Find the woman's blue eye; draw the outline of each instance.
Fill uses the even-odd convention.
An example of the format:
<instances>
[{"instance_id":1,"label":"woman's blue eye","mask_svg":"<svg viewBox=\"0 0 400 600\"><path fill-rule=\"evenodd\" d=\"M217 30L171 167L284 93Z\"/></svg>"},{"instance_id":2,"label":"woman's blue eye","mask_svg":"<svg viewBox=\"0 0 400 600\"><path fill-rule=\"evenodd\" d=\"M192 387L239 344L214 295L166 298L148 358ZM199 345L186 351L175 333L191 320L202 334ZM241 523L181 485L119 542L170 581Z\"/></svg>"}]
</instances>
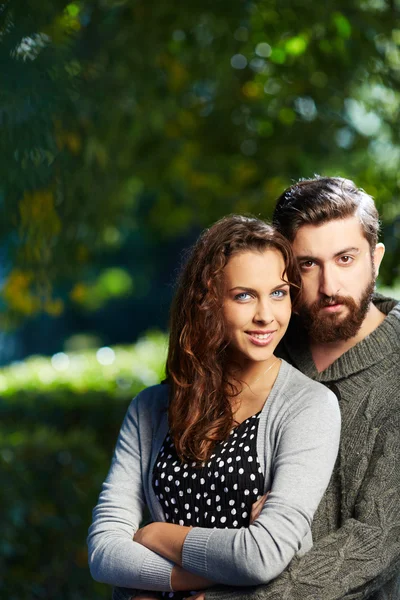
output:
<instances>
[{"instance_id":1,"label":"woman's blue eye","mask_svg":"<svg viewBox=\"0 0 400 600\"><path fill-rule=\"evenodd\" d=\"M274 290L276 291L272 292L272 296L276 298L282 298L286 296L287 296L288 293L287 290Z\"/></svg>"},{"instance_id":2,"label":"woman's blue eye","mask_svg":"<svg viewBox=\"0 0 400 600\"><path fill-rule=\"evenodd\" d=\"M247 300L250 296L251 295L247 292L243 292L236 295L235 296L235 300L239 300L239 301L243 300Z\"/></svg>"}]
</instances>

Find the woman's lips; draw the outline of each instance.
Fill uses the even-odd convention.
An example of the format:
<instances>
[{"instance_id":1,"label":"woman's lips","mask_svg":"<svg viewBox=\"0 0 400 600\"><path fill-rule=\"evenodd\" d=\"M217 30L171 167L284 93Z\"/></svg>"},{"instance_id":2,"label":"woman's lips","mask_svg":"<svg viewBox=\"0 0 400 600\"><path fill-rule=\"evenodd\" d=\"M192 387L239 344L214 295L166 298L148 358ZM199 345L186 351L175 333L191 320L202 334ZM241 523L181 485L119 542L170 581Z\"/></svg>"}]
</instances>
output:
<instances>
[{"instance_id":1,"label":"woman's lips","mask_svg":"<svg viewBox=\"0 0 400 600\"><path fill-rule=\"evenodd\" d=\"M251 343L257 346L267 346L271 341L275 332L276 331L269 331L267 332L246 332L250 339Z\"/></svg>"}]
</instances>

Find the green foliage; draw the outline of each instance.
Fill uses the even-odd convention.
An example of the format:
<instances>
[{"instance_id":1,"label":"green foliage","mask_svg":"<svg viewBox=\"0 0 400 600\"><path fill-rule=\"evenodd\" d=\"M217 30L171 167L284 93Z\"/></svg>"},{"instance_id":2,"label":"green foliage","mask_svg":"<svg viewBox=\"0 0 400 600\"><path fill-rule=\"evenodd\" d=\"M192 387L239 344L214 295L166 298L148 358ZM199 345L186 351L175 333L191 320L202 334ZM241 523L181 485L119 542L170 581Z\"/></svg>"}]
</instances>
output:
<instances>
[{"instance_id":1,"label":"green foliage","mask_svg":"<svg viewBox=\"0 0 400 600\"><path fill-rule=\"evenodd\" d=\"M1 374L2 397L0 403L1 418L0 439L0 468L2 485L0 490L2 539L0 543L0 597L11 600L46 599L55 597L65 600L110 598L110 588L92 582L87 565L86 535L95 503L108 468L120 425L130 400L146 384L158 382L163 376L166 342L165 336L153 333L132 347L114 348L115 358L112 364L100 365L95 352L71 353L69 366L60 372L61 365L66 366L65 356L56 355L52 365L49 359L37 357L3 370ZM103 362L110 359L111 355L97 352ZM82 361L80 373L76 369L77 361ZM50 368L54 371L53 378L48 377Z\"/></svg>"},{"instance_id":2,"label":"green foliage","mask_svg":"<svg viewBox=\"0 0 400 600\"><path fill-rule=\"evenodd\" d=\"M0 96L4 134L1 138L0 194L4 198L0 232L13 248L21 286L6 286L5 301L17 314L30 314L42 308L55 315L63 309L48 285L66 277L73 286L78 275L91 278L86 269L101 248L115 249L134 228L145 229L161 239L200 228L226 213L244 211L270 216L275 197L294 179L316 173L348 175L376 197L388 236L392 234L390 223L400 219L398 164L400 153L398 120L399 108L400 25L394 3L330 0L321 4L306 0L256 0L252 2L196 1L180 6L160 0L149 3L144 0L33 1L7 0L0 15L0 64L3 77ZM387 284L396 276L399 247L396 240L391 261L383 266L382 276ZM17 223L18 236L9 235ZM134 266L140 276L140 264Z\"/></svg>"}]
</instances>

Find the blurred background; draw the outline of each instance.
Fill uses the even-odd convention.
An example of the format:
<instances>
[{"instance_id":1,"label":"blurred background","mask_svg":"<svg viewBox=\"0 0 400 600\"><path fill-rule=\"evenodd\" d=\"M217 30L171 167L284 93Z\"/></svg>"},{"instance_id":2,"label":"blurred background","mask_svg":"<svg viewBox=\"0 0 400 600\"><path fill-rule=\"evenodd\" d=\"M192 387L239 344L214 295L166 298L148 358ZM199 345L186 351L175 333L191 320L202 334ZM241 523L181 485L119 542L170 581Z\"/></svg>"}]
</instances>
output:
<instances>
[{"instance_id":1,"label":"blurred background","mask_svg":"<svg viewBox=\"0 0 400 600\"><path fill-rule=\"evenodd\" d=\"M110 598L110 588L91 581L87 566L85 535L122 419L131 397L146 385L157 383L163 375L169 305L176 273L184 253L202 229L226 213L239 212L270 218L276 197L296 179L317 174L348 176L375 197L382 219L382 239L388 248L379 280L379 289L400 298L400 120L400 0L278 0L208 0L185 2L162 0L7 0L0 3L0 432L1 505L0 600Z\"/></svg>"}]
</instances>

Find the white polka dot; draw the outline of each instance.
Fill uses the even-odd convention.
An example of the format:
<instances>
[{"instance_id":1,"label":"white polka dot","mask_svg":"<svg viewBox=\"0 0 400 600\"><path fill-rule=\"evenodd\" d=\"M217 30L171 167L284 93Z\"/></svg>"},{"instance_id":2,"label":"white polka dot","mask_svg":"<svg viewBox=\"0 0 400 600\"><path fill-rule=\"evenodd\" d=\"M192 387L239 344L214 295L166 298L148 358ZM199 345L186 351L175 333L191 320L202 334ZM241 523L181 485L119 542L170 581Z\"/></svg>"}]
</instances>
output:
<instances>
[{"instance_id":1,"label":"white polka dot","mask_svg":"<svg viewBox=\"0 0 400 600\"><path fill-rule=\"evenodd\" d=\"M226 521L226 517L224 516L222 516L220 520L222 522L220 523L225 523Z\"/></svg>"},{"instance_id":2,"label":"white polka dot","mask_svg":"<svg viewBox=\"0 0 400 600\"><path fill-rule=\"evenodd\" d=\"M176 504L176 502L175 498L171 498L170 502L171 500L171 504Z\"/></svg>"},{"instance_id":3,"label":"white polka dot","mask_svg":"<svg viewBox=\"0 0 400 600\"><path fill-rule=\"evenodd\" d=\"M169 506L169 504L167 500L165 500L165 505L168 506Z\"/></svg>"},{"instance_id":4,"label":"white polka dot","mask_svg":"<svg viewBox=\"0 0 400 600\"><path fill-rule=\"evenodd\" d=\"M165 476L165 473L162 473L161 476L162 480Z\"/></svg>"},{"instance_id":5,"label":"white polka dot","mask_svg":"<svg viewBox=\"0 0 400 600\"><path fill-rule=\"evenodd\" d=\"M189 519L190 521L191 517L191 513L189 513L191 512L187 513L187 519Z\"/></svg>"},{"instance_id":6,"label":"white polka dot","mask_svg":"<svg viewBox=\"0 0 400 600\"><path fill-rule=\"evenodd\" d=\"M242 468L241 467L238 471L239 474L243 474L244 473L244 469Z\"/></svg>"},{"instance_id":7,"label":"white polka dot","mask_svg":"<svg viewBox=\"0 0 400 600\"><path fill-rule=\"evenodd\" d=\"M192 490L193 489L189 488L186 490L189 495L192 491Z\"/></svg>"},{"instance_id":8,"label":"white polka dot","mask_svg":"<svg viewBox=\"0 0 400 600\"><path fill-rule=\"evenodd\" d=\"M165 514L166 519L169 519L169 515L170 514L166 513Z\"/></svg>"},{"instance_id":9,"label":"white polka dot","mask_svg":"<svg viewBox=\"0 0 400 600\"><path fill-rule=\"evenodd\" d=\"M158 480L156 478L155 482L155 486L158 486L159 484Z\"/></svg>"},{"instance_id":10,"label":"white polka dot","mask_svg":"<svg viewBox=\"0 0 400 600\"><path fill-rule=\"evenodd\" d=\"M245 508L246 505L243 501L241 504L241 508Z\"/></svg>"},{"instance_id":11,"label":"white polka dot","mask_svg":"<svg viewBox=\"0 0 400 600\"><path fill-rule=\"evenodd\" d=\"M188 510L189 508L189 504L187 503L186 502L184 506L185 510Z\"/></svg>"},{"instance_id":12,"label":"white polka dot","mask_svg":"<svg viewBox=\"0 0 400 600\"><path fill-rule=\"evenodd\" d=\"M229 450L229 452L233 452L234 450L234 449L232 446Z\"/></svg>"},{"instance_id":13,"label":"white polka dot","mask_svg":"<svg viewBox=\"0 0 400 600\"><path fill-rule=\"evenodd\" d=\"M179 492L179 496L181 497L185 494L184 493L181 489Z\"/></svg>"},{"instance_id":14,"label":"white polka dot","mask_svg":"<svg viewBox=\"0 0 400 600\"><path fill-rule=\"evenodd\" d=\"M221 511L221 507L219 504L216 508L216 509L219 513Z\"/></svg>"},{"instance_id":15,"label":"white polka dot","mask_svg":"<svg viewBox=\"0 0 400 600\"><path fill-rule=\"evenodd\" d=\"M173 478L172 475L170 475L167 477L168 481L172 481Z\"/></svg>"},{"instance_id":16,"label":"white polka dot","mask_svg":"<svg viewBox=\"0 0 400 600\"><path fill-rule=\"evenodd\" d=\"M187 471L183 473L183 477L186 478L188 476L188 472Z\"/></svg>"},{"instance_id":17,"label":"white polka dot","mask_svg":"<svg viewBox=\"0 0 400 600\"><path fill-rule=\"evenodd\" d=\"M238 489L238 485L236 482L233 486L233 489L236 491Z\"/></svg>"},{"instance_id":18,"label":"white polka dot","mask_svg":"<svg viewBox=\"0 0 400 600\"><path fill-rule=\"evenodd\" d=\"M163 494L161 492L160 495L158 496L161 500L163 498Z\"/></svg>"},{"instance_id":19,"label":"white polka dot","mask_svg":"<svg viewBox=\"0 0 400 600\"><path fill-rule=\"evenodd\" d=\"M215 499L217 502L220 500L220 496L218 494Z\"/></svg>"},{"instance_id":20,"label":"white polka dot","mask_svg":"<svg viewBox=\"0 0 400 600\"><path fill-rule=\"evenodd\" d=\"M215 516L211 516L211 522L214 523L215 521Z\"/></svg>"},{"instance_id":21,"label":"white polka dot","mask_svg":"<svg viewBox=\"0 0 400 600\"><path fill-rule=\"evenodd\" d=\"M249 438L250 440L254 438L255 436L255 434L251 434Z\"/></svg>"},{"instance_id":22,"label":"white polka dot","mask_svg":"<svg viewBox=\"0 0 400 600\"><path fill-rule=\"evenodd\" d=\"M210 497L208 500L207 498L206 504L210 506L212 501Z\"/></svg>"},{"instance_id":23,"label":"white polka dot","mask_svg":"<svg viewBox=\"0 0 400 600\"><path fill-rule=\"evenodd\" d=\"M231 511L232 516L233 515L236 515L236 511L237 512L235 508L234 507Z\"/></svg>"},{"instance_id":24,"label":"white polka dot","mask_svg":"<svg viewBox=\"0 0 400 600\"><path fill-rule=\"evenodd\" d=\"M227 459L227 463L231 463L232 461L232 457L230 457Z\"/></svg>"},{"instance_id":25,"label":"white polka dot","mask_svg":"<svg viewBox=\"0 0 400 600\"><path fill-rule=\"evenodd\" d=\"M186 463L183 465L184 469L187 469L188 468L188 464Z\"/></svg>"},{"instance_id":26,"label":"white polka dot","mask_svg":"<svg viewBox=\"0 0 400 600\"><path fill-rule=\"evenodd\" d=\"M253 457L251 456L248 457L248 462L252 462L253 461Z\"/></svg>"},{"instance_id":27,"label":"white polka dot","mask_svg":"<svg viewBox=\"0 0 400 600\"><path fill-rule=\"evenodd\" d=\"M166 493L167 492L171 491L170 490L170 489L167 485L165 488Z\"/></svg>"},{"instance_id":28,"label":"white polka dot","mask_svg":"<svg viewBox=\"0 0 400 600\"><path fill-rule=\"evenodd\" d=\"M170 454L168 454L167 459L171 459L172 457L172 455Z\"/></svg>"},{"instance_id":29,"label":"white polka dot","mask_svg":"<svg viewBox=\"0 0 400 600\"><path fill-rule=\"evenodd\" d=\"M249 446L245 446L244 449L245 452L247 452L251 449L250 448Z\"/></svg>"},{"instance_id":30,"label":"white polka dot","mask_svg":"<svg viewBox=\"0 0 400 600\"><path fill-rule=\"evenodd\" d=\"M209 496L208 495L208 492L204 492L203 495L205 497Z\"/></svg>"},{"instance_id":31,"label":"white polka dot","mask_svg":"<svg viewBox=\"0 0 400 600\"><path fill-rule=\"evenodd\" d=\"M224 492L227 493L229 491L227 487L224 487Z\"/></svg>"},{"instance_id":32,"label":"white polka dot","mask_svg":"<svg viewBox=\"0 0 400 600\"><path fill-rule=\"evenodd\" d=\"M250 477L250 478L253 482L256 478L255 474L251 474Z\"/></svg>"},{"instance_id":33,"label":"white polka dot","mask_svg":"<svg viewBox=\"0 0 400 600\"><path fill-rule=\"evenodd\" d=\"M210 489L214 491L215 489L215 484L211 484Z\"/></svg>"},{"instance_id":34,"label":"white polka dot","mask_svg":"<svg viewBox=\"0 0 400 600\"><path fill-rule=\"evenodd\" d=\"M195 506L194 508L195 512L199 512L199 507Z\"/></svg>"},{"instance_id":35,"label":"white polka dot","mask_svg":"<svg viewBox=\"0 0 400 600\"><path fill-rule=\"evenodd\" d=\"M233 527L237 527L238 523L236 520L233 522Z\"/></svg>"},{"instance_id":36,"label":"white polka dot","mask_svg":"<svg viewBox=\"0 0 400 600\"><path fill-rule=\"evenodd\" d=\"M243 447L244 443L245 442L241 442L239 445L239 447Z\"/></svg>"},{"instance_id":37,"label":"white polka dot","mask_svg":"<svg viewBox=\"0 0 400 600\"><path fill-rule=\"evenodd\" d=\"M180 467L179 466L175 466L177 467L174 467L174 472L179 472L180 471Z\"/></svg>"},{"instance_id":38,"label":"white polka dot","mask_svg":"<svg viewBox=\"0 0 400 600\"><path fill-rule=\"evenodd\" d=\"M217 472L218 471L214 472L214 477L217 478L219 477L219 473Z\"/></svg>"},{"instance_id":39,"label":"white polka dot","mask_svg":"<svg viewBox=\"0 0 400 600\"><path fill-rule=\"evenodd\" d=\"M181 518L179 521L179 525L183 526L184 524L184 522Z\"/></svg>"},{"instance_id":40,"label":"white polka dot","mask_svg":"<svg viewBox=\"0 0 400 600\"><path fill-rule=\"evenodd\" d=\"M223 482L225 481L225 475L222 475L220 479L222 483Z\"/></svg>"},{"instance_id":41,"label":"white polka dot","mask_svg":"<svg viewBox=\"0 0 400 600\"><path fill-rule=\"evenodd\" d=\"M222 448L221 454L222 454L226 451L225 447L223 450Z\"/></svg>"},{"instance_id":42,"label":"white polka dot","mask_svg":"<svg viewBox=\"0 0 400 600\"><path fill-rule=\"evenodd\" d=\"M229 473L232 473L234 469L233 468L231 465L228 470Z\"/></svg>"},{"instance_id":43,"label":"white polka dot","mask_svg":"<svg viewBox=\"0 0 400 600\"><path fill-rule=\"evenodd\" d=\"M193 473L192 475L192 479L196 479L197 476L196 473Z\"/></svg>"},{"instance_id":44,"label":"white polka dot","mask_svg":"<svg viewBox=\"0 0 400 600\"><path fill-rule=\"evenodd\" d=\"M249 515L248 514L247 512L243 512L242 515L243 518L245 518Z\"/></svg>"},{"instance_id":45,"label":"white polka dot","mask_svg":"<svg viewBox=\"0 0 400 600\"><path fill-rule=\"evenodd\" d=\"M229 505L232 506L236 503L235 502L232 498L229 502Z\"/></svg>"},{"instance_id":46,"label":"white polka dot","mask_svg":"<svg viewBox=\"0 0 400 600\"><path fill-rule=\"evenodd\" d=\"M196 462L192 462L191 466L194 467L196 467L197 462L196 464Z\"/></svg>"},{"instance_id":47,"label":"white polka dot","mask_svg":"<svg viewBox=\"0 0 400 600\"><path fill-rule=\"evenodd\" d=\"M174 511L177 515L179 513L179 509L177 508L175 508Z\"/></svg>"},{"instance_id":48,"label":"white polka dot","mask_svg":"<svg viewBox=\"0 0 400 600\"><path fill-rule=\"evenodd\" d=\"M241 460L241 456L236 456L236 461L237 461Z\"/></svg>"},{"instance_id":49,"label":"white polka dot","mask_svg":"<svg viewBox=\"0 0 400 600\"><path fill-rule=\"evenodd\" d=\"M180 485L180 481L179 480L175 480L175 485L178 486Z\"/></svg>"},{"instance_id":50,"label":"white polka dot","mask_svg":"<svg viewBox=\"0 0 400 600\"><path fill-rule=\"evenodd\" d=\"M258 494L258 489L256 488L254 489L253 490L253 494L256 495Z\"/></svg>"},{"instance_id":51,"label":"white polka dot","mask_svg":"<svg viewBox=\"0 0 400 600\"><path fill-rule=\"evenodd\" d=\"M249 490L245 489L247 490L244 490L244 495L249 495L250 491L249 493Z\"/></svg>"},{"instance_id":52,"label":"white polka dot","mask_svg":"<svg viewBox=\"0 0 400 600\"><path fill-rule=\"evenodd\" d=\"M251 428L251 430L254 430L256 427L256 425L253 425Z\"/></svg>"},{"instance_id":53,"label":"white polka dot","mask_svg":"<svg viewBox=\"0 0 400 600\"><path fill-rule=\"evenodd\" d=\"M221 460L218 465L220 468L224 466L224 462Z\"/></svg>"},{"instance_id":54,"label":"white polka dot","mask_svg":"<svg viewBox=\"0 0 400 600\"><path fill-rule=\"evenodd\" d=\"M200 479L200 484L203 485L204 485L205 481L205 479L203 478Z\"/></svg>"},{"instance_id":55,"label":"white polka dot","mask_svg":"<svg viewBox=\"0 0 400 600\"><path fill-rule=\"evenodd\" d=\"M201 495L202 494L198 493L196 495L196 499L200 499Z\"/></svg>"}]
</instances>

